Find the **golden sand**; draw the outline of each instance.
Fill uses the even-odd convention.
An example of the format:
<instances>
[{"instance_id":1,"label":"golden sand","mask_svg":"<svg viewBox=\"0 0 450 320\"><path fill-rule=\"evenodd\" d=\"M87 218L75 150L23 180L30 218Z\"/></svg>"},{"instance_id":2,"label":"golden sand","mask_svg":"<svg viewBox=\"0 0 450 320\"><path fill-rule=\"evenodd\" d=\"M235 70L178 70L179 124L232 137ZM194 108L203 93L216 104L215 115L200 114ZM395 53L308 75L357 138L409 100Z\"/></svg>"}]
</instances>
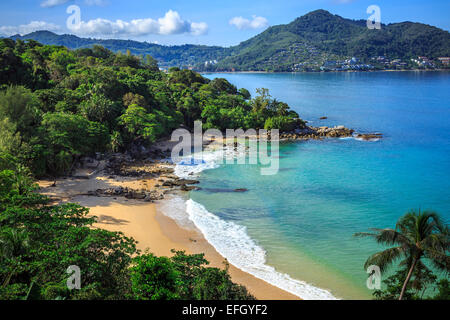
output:
<instances>
[{"instance_id":1,"label":"golden sand","mask_svg":"<svg viewBox=\"0 0 450 320\"><path fill-rule=\"evenodd\" d=\"M108 178L98 175L87 179L77 179L69 178L56 181L56 186L52 187L53 181L40 181L41 192L60 200L77 203L90 209L90 214L97 216L99 221L94 226L106 230L123 232L126 236L134 238L138 243L138 248L143 251L148 250L158 256L172 256L171 249L183 250L190 254L197 253L204 253L206 259L210 262L210 266L224 268L225 259L208 243L199 231L184 229L177 225L175 221L157 211L155 204L134 200L128 200L122 197L100 197L82 195L92 190L120 186L138 189L143 188L152 188L157 182L153 179L144 179L119 177L115 179ZM243 285L258 299L265 300L276 300L299 299L299 298L243 271L230 264L229 271L233 281Z\"/></svg>"}]
</instances>

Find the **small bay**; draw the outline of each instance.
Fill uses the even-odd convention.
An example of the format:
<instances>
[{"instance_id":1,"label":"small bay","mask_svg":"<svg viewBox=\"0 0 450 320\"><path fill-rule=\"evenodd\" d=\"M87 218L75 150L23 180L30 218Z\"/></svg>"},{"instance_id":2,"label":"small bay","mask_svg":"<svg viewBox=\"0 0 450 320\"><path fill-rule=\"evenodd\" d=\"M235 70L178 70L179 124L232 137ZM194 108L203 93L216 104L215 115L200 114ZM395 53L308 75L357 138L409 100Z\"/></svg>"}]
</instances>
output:
<instances>
[{"instance_id":1,"label":"small bay","mask_svg":"<svg viewBox=\"0 0 450 320\"><path fill-rule=\"evenodd\" d=\"M280 272L332 293L335 297L347 299L368 299L372 294L366 287L367 275L363 267L368 256L381 248L369 240L355 239L352 234L372 228L393 228L398 218L411 209L431 209L437 211L448 221L450 217L450 72L372 72L368 73L316 73L282 74L246 73L206 74L209 79L224 77L239 88L245 87L255 94L256 88L268 88L272 96L287 103L313 126L325 126L343 125L361 132L382 132L384 139L371 142L348 139L329 139L318 141L283 143L280 147L280 170L276 176L262 176L258 167L250 165L222 165L215 169L203 171L199 177L203 190L190 192L190 197L222 220L246 227L246 232L266 253L267 264ZM245 187L247 192L221 192Z\"/></svg>"}]
</instances>

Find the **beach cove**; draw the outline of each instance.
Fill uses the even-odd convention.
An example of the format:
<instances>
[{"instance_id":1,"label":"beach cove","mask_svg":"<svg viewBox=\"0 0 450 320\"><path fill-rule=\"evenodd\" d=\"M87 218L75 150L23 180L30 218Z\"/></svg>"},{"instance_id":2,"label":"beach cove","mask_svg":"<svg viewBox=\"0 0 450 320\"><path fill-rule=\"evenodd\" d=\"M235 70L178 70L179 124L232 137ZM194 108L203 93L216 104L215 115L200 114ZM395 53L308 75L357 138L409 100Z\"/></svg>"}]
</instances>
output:
<instances>
[{"instance_id":1,"label":"beach cove","mask_svg":"<svg viewBox=\"0 0 450 320\"><path fill-rule=\"evenodd\" d=\"M216 165L213 152L204 154L204 165L195 168L187 167L185 172L178 172L182 178L199 180L189 192L169 194L155 204L138 201L89 196L76 196L72 200L91 208L91 213L100 217L98 226L110 230L119 230L139 241L140 249L148 248L157 255L169 255L172 247L190 252L205 252L214 266L222 266L223 257L246 273L231 265L230 270L234 281L244 284L257 298L282 299L301 297L315 299L323 298L370 299L372 294L365 286L367 275L363 265L368 256L380 248L373 242L353 239L353 234L374 227L393 227L399 216L413 208L434 209L448 219L449 206L450 156L448 88L450 82L449 73L399 72L324 74L214 74L207 77L224 77L239 87L248 87L252 92L261 87L269 87L272 95L287 103L314 127L337 127L344 125L361 133L382 132L384 138L366 142L353 136L315 140L280 143L280 170L276 176L260 177L258 165ZM149 188L162 182L141 177L126 177L126 181L114 182L107 176L94 178L100 185L79 188L81 193L120 186L139 189L142 182ZM275 287L293 288L301 290L292 295ZM56 193L60 180L55 188L46 188L45 192ZM86 180L67 184L83 186ZM143 211L155 213L134 216ZM258 293L260 286L269 286ZM297 286L296 280L307 287ZM194 176L189 174L192 169L196 171ZM239 188L246 192L233 192Z\"/></svg>"},{"instance_id":2,"label":"beach cove","mask_svg":"<svg viewBox=\"0 0 450 320\"><path fill-rule=\"evenodd\" d=\"M204 253L206 258L212 267L225 268L226 261L206 240L199 230L192 228L183 228L172 219L161 212L164 203L171 200L160 200L155 203L148 203L133 199L127 199L123 197L108 197L92 195L87 195L87 191L98 190L104 188L127 188L138 190L152 188L158 183L157 179L143 179L139 177L118 177L112 178L97 172L94 168L81 170L73 176L65 179L39 181L40 192L52 198L55 202L62 203L71 202L90 208L90 215L97 216L98 222L94 226L105 230L122 232L128 237L134 238L137 242L137 248L143 252L148 250L158 256L173 256L172 250L185 251L189 254ZM243 285L259 300L295 300L299 298L245 272L229 264L229 271L233 281Z\"/></svg>"}]
</instances>

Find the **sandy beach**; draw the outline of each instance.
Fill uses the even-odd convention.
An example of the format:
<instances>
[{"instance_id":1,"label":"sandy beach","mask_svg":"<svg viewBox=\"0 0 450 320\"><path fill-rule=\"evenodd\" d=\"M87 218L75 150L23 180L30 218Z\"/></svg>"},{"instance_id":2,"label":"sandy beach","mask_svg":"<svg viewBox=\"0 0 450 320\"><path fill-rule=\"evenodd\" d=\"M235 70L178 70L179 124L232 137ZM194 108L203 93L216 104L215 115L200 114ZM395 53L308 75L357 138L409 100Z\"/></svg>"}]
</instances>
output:
<instances>
[{"instance_id":1,"label":"sandy beach","mask_svg":"<svg viewBox=\"0 0 450 320\"><path fill-rule=\"evenodd\" d=\"M53 198L58 202L72 202L90 208L90 214L98 217L98 222L94 226L106 230L123 232L126 236L134 238L138 243L138 249L143 251L147 249L159 256L172 256L171 249L183 250L190 254L197 253L204 253L206 258L210 262L210 266L224 268L225 259L209 244L199 230L188 230L181 227L173 220L159 211L157 203L148 202L122 197L107 197L92 195L87 195L87 192L102 189L120 187L138 189L152 189L162 181L156 178L150 179L138 177L123 177L117 176L113 177L98 173L86 171L81 174L93 174L88 178L74 178L58 179L55 186L53 181L39 181L40 192ZM235 267L230 264L229 271L233 281L243 285L258 299L265 300L291 300L299 298ZM158 200L158 202L167 200Z\"/></svg>"}]
</instances>

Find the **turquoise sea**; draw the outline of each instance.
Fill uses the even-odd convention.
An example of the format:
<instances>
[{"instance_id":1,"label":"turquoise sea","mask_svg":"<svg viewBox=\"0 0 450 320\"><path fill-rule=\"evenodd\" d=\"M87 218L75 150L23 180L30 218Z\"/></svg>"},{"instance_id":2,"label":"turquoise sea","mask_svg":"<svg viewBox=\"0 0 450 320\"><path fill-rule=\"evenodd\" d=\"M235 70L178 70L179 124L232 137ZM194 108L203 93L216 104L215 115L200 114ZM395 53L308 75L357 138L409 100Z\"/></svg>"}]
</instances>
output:
<instances>
[{"instance_id":1,"label":"turquoise sea","mask_svg":"<svg viewBox=\"0 0 450 320\"><path fill-rule=\"evenodd\" d=\"M367 275L363 267L366 257L380 249L373 241L351 237L356 232L365 231L371 227L394 227L398 218L410 209L432 209L442 214L448 222L450 218L450 72L375 72L370 73L236 74L206 74L208 78L224 77L238 87L248 88L254 95L256 88L268 88L272 96L287 103L313 126L345 125L360 132L383 132L384 138L378 141L366 142L353 139L335 139L280 144L280 172L273 176L262 176L256 165L220 165L199 173L202 190L191 192L187 208L192 220L199 226L207 238L221 253L244 269L307 298L321 298L366 299L371 297L371 291L366 288ZM248 188L248 193L226 192L238 188ZM327 115L327 121L318 119Z\"/></svg>"}]
</instances>

